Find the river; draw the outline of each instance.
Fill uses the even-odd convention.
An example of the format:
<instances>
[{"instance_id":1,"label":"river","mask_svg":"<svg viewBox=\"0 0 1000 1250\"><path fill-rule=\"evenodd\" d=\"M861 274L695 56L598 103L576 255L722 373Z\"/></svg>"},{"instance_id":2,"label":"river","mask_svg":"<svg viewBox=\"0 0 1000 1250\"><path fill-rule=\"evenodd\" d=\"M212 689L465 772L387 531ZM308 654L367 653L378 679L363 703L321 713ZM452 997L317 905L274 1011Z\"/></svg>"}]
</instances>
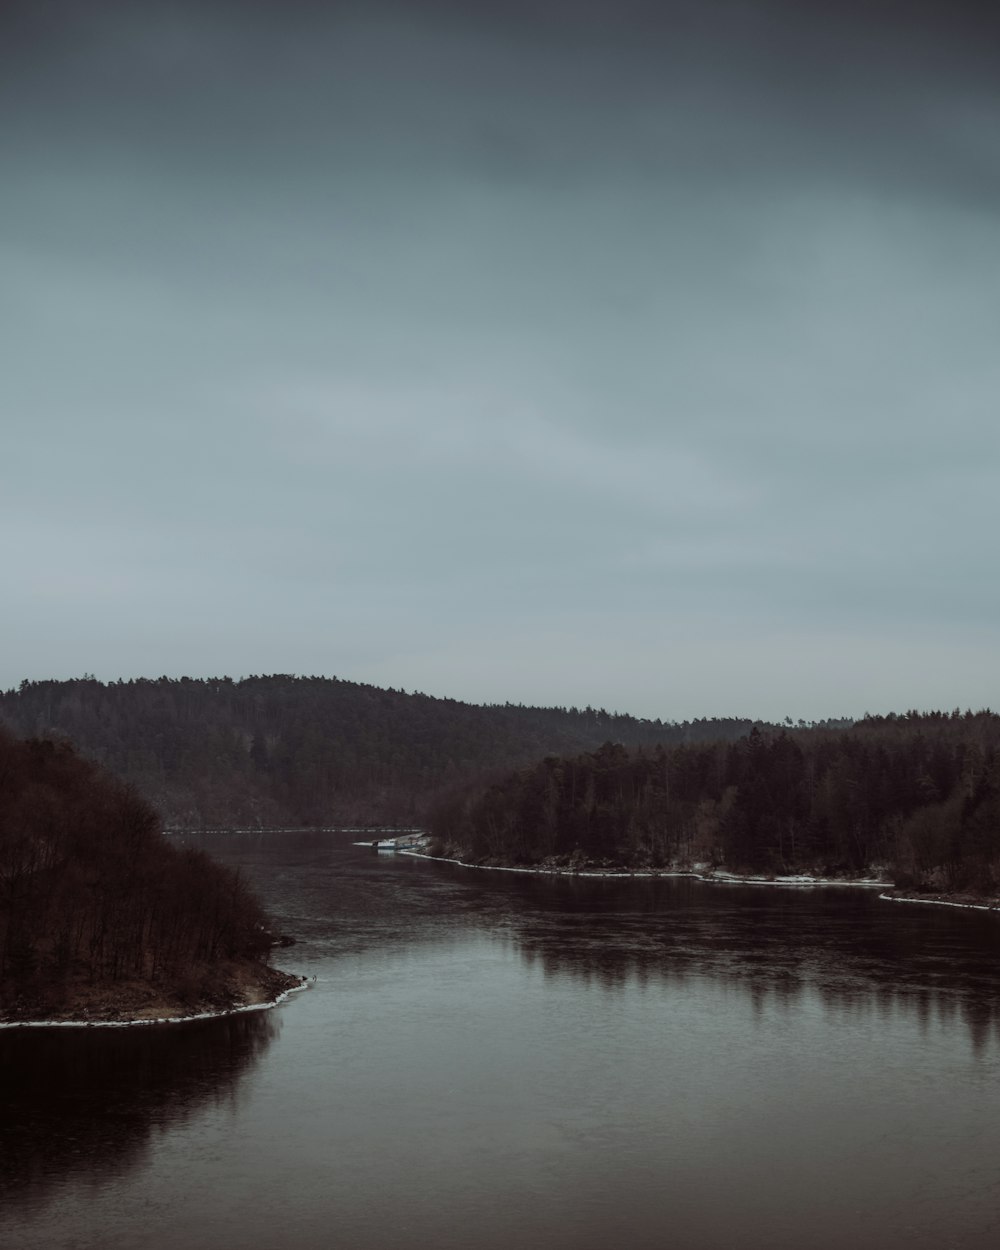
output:
<instances>
[{"instance_id":1,"label":"river","mask_svg":"<svg viewBox=\"0 0 1000 1250\"><path fill-rule=\"evenodd\" d=\"M0 1245L19 1250L199 1250L536 1250L788 1248L996 1247L1000 1238L1000 917L881 902L873 891L709 885L690 880L557 879L473 871L354 846L348 834L206 835L200 844L248 874L284 930L299 938L276 962L316 981L275 1010L187 1024L111 1030L36 1029L0 1031Z\"/></svg>"}]
</instances>

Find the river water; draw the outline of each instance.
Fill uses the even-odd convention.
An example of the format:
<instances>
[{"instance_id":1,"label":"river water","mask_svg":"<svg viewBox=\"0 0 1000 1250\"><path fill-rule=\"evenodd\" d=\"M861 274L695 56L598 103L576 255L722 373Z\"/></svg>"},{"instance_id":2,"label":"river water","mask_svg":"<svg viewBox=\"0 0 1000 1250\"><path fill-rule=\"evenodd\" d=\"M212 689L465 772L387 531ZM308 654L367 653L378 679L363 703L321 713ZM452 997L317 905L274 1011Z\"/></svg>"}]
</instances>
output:
<instances>
[{"instance_id":1,"label":"river water","mask_svg":"<svg viewBox=\"0 0 1000 1250\"><path fill-rule=\"evenodd\" d=\"M787 1248L997 1247L1000 1232L1000 916L882 902L868 890L717 886L686 880L554 879L470 870L355 847L347 834L211 835L201 844L251 877L284 930L300 939L277 962L316 981L273 1011L180 1025L114 1030L33 1029L0 1031L0 1245L18 1250L105 1247L151 1250L447 1250L766 1247Z\"/></svg>"}]
</instances>

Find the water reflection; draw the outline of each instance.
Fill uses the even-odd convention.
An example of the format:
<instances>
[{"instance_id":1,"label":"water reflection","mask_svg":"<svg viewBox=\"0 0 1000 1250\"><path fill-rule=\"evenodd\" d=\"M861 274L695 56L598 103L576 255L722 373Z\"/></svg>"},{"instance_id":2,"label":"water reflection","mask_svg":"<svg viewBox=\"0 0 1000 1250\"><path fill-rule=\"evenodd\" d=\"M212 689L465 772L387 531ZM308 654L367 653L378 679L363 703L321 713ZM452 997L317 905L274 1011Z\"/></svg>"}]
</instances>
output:
<instances>
[{"instance_id":1,"label":"water reflection","mask_svg":"<svg viewBox=\"0 0 1000 1250\"><path fill-rule=\"evenodd\" d=\"M925 1028L962 1019L976 1053L1000 1036L1000 918L976 912L883 902L874 891L847 888L790 888L711 885L689 878L585 878L485 872L405 857L389 859L312 837L241 848L240 865L258 873L258 885L306 943L295 950L297 963L361 950L420 947L461 940L473 929L514 946L526 964L551 978L566 977L613 992L629 986L682 985L698 978L741 989L760 1010L768 1003L788 1003L815 993L829 1011L861 1017L866 1013L905 1012ZM284 871L275 878L275 855L282 856Z\"/></svg>"},{"instance_id":2,"label":"water reflection","mask_svg":"<svg viewBox=\"0 0 1000 1250\"><path fill-rule=\"evenodd\" d=\"M994 1247L1000 1130L997 918L884 903L862 891L716 888L689 881L550 880L381 857L327 837L230 840L225 855L255 879L282 929L301 939L287 954L287 967L317 974L317 985L282 1011L174 1030L0 1034L0 1176L0 1243L32 1250L114 1246L174 1250L208 1246L445 1250L503 1250L508 1246L708 1250L729 1245L835 1250L854 1245L913 1250ZM283 1018L280 1043L267 1045Z\"/></svg>"},{"instance_id":3,"label":"water reflection","mask_svg":"<svg viewBox=\"0 0 1000 1250\"><path fill-rule=\"evenodd\" d=\"M741 989L758 1008L816 994L828 1010L861 1018L867 1013L905 1012L924 1028L961 1019L977 1052L1000 1035L1000 918L980 913L879 901L876 892L849 888L790 889L706 884L690 878L583 878L485 872L405 857L380 857L337 836L312 834L216 839L207 849L233 858L260 889L286 929L302 940L293 955L299 971L354 953L428 948L463 941L472 930L513 945L527 965L554 979L567 977L614 992L627 986L682 985L698 978Z\"/></svg>"},{"instance_id":4,"label":"water reflection","mask_svg":"<svg viewBox=\"0 0 1000 1250\"><path fill-rule=\"evenodd\" d=\"M752 887L710 887L685 879L639 881L536 881L522 891L537 905L521 909L512 939L525 963L551 977L566 977L614 991L630 986L679 986L701 977L744 989L757 1007L800 999L805 992L816 993L827 1009L853 1014L899 1012L914 1016L925 1030L933 1022L965 1021L974 1050L981 1052L991 1038L1000 1040L1000 925L995 917L928 907L889 905L870 894L847 890L770 890Z\"/></svg>"},{"instance_id":5,"label":"water reflection","mask_svg":"<svg viewBox=\"0 0 1000 1250\"><path fill-rule=\"evenodd\" d=\"M74 1183L97 1186L143 1164L156 1134L186 1121L203 1108L238 1096L240 1082L262 1055L280 1028L278 1017L267 1011L179 1025L120 1029L32 1029L0 1031L0 1205L39 1203L71 1177Z\"/></svg>"}]
</instances>

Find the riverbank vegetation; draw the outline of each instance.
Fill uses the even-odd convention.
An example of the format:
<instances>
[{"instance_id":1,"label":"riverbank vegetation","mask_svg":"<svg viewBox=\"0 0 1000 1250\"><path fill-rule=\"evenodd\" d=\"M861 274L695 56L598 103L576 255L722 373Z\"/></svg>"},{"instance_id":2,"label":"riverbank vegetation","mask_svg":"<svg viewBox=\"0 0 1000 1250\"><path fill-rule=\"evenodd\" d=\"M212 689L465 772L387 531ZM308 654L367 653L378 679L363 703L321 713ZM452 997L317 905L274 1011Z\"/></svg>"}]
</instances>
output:
<instances>
[{"instance_id":1,"label":"riverbank vegetation","mask_svg":"<svg viewBox=\"0 0 1000 1250\"><path fill-rule=\"evenodd\" d=\"M265 966L271 941L262 907L238 875L195 849L177 849L163 838L158 814L131 787L98 769L63 741L17 740L0 731L0 1018L165 1015L225 1008L274 996L296 980Z\"/></svg>"},{"instance_id":2,"label":"riverbank vegetation","mask_svg":"<svg viewBox=\"0 0 1000 1250\"><path fill-rule=\"evenodd\" d=\"M1000 718L991 712L955 712L865 718L848 730L754 728L738 741L690 743L634 749L608 742L598 750L569 758L548 757L530 768L510 773L487 787L457 789L436 804L430 819L435 851L480 863L651 868L703 865L764 874L811 872L824 876L859 877L882 871L904 888L992 895L1000 889Z\"/></svg>"}]
</instances>

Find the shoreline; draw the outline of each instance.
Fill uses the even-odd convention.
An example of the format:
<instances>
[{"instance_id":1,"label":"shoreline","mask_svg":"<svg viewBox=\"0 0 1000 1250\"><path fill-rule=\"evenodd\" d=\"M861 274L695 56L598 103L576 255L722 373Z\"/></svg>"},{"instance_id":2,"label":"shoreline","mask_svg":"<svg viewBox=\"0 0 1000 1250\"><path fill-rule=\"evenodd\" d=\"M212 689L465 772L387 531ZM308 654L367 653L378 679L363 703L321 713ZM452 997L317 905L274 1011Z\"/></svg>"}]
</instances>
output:
<instances>
[{"instance_id":1,"label":"shoreline","mask_svg":"<svg viewBox=\"0 0 1000 1250\"><path fill-rule=\"evenodd\" d=\"M276 997L259 1002L245 1003L230 1007L181 1015L167 1015L147 1016L119 1019L79 1019L15 1020L0 1020L0 1029L33 1028L126 1028L170 1024L178 1024L210 1019L217 1019L249 1012L269 1010L281 1004L293 994L310 988L309 979L295 974L281 974L290 977L294 977L295 983L287 986L278 993Z\"/></svg>"},{"instance_id":2,"label":"shoreline","mask_svg":"<svg viewBox=\"0 0 1000 1250\"><path fill-rule=\"evenodd\" d=\"M593 868L577 870L558 867L522 867L469 863L460 859L435 856L412 850L400 850L399 853L435 862L455 864L464 868L529 874L539 876L575 877L624 879L691 878L708 884L768 886L790 888L829 888L833 887L877 889L882 891L878 897L882 901L945 906L961 909L1000 913L1000 899L979 902L968 896L926 896L897 893L890 882L874 878L837 878L798 874L771 877L743 876L725 871L706 872L695 869L646 869L634 870Z\"/></svg>"},{"instance_id":3,"label":"shoreline","mask_svg":"<svg viewBox=\"0 0 1000 1250\"><path fill-rule=\"evenodd\" d=\"M700 871L696 869L607 869L593 868L575 869L559 867L524 867L471 863L459 859L436 856L410 850L401 850L397 853L436 862L456 864L464 868L545 876L628 879L691 878L710 884L753 885L806 888L841 886L885 889L891 884L884 880L873 878L831 878L800 874L771 877L755 876L742 876L725 871Z\"/></svg>"},{"instance_id":4,"label":"shoreline","mask_svg":"<svg viewBox=\"0 0 1000 1250\"><path fill-rule=\"evenodd\" d=\"M1000 900L989 902L958 901L958 899L938 896L930 897L913 896L901 894L885 892L879 895L879 900L928 905L946 906L961 909L1000 913Z\"/></svg>"}]
</instances>

